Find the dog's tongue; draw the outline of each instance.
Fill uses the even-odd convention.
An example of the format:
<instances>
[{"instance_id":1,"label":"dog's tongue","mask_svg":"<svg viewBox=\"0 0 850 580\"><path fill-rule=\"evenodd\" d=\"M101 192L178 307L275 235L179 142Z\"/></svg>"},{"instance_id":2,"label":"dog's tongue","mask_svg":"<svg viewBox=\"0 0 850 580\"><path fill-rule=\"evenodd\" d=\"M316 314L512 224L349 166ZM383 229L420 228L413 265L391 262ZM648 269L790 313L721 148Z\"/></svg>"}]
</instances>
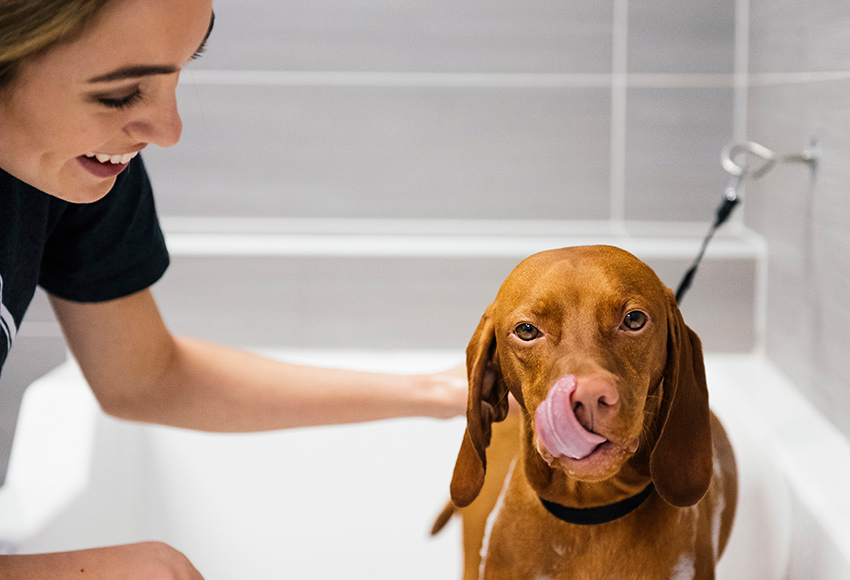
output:
<instances>
[{"instance_id":1,"label":"dog's tongue","mask_svg":"<svg viewBox=\"0 0 850 580\"><path fill-rule=\"evenodd\" d=\"M597 446L606 441L606 439L583 428L577 419L572 409L571 396L577 385L575 377L571 375L566 375L558 380L548 394L546 398L538 407L535 413L535 419L537 434L541 442L554 457L565 456L575 459L581 459L589 455Z\"/></svg>"}]
</instances>

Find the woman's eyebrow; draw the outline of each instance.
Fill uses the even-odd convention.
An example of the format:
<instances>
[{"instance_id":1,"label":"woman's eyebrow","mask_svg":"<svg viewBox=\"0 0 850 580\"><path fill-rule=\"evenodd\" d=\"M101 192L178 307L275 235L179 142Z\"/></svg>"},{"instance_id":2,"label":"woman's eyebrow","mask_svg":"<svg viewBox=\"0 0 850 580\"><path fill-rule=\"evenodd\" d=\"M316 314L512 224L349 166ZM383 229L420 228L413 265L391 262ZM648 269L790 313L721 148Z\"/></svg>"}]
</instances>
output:
<instances>
[{"instance_id":1,"label":"woman's eyebrow","mask_svg":"<svg viewBox=\"0 0 850 580\"><path fill-rule=\"evenodd\" d=\"M136 65L121 68L99 76L88 79L87 83L95 83L110 82L148 76L173 74L179 72L180 68L172 65ZM200 45L191 58L197 58L203 52L214 25L215 16L214 11L211 15L210 23L206 33Z\"/></svg>"},{"instance_id":2,"label":"woman's eyebrow","mask_svg":"<svg viewBox=\"0 0 850 580\"><path fill-rule=\"evenodd\" d=\"M179 67L162 65L138 65L132 66L124 67L102 75L88 79L87 83L95 83L108 82L148 76L167 74L172 74L180 71Z\"/></svg>"}]
</instances>

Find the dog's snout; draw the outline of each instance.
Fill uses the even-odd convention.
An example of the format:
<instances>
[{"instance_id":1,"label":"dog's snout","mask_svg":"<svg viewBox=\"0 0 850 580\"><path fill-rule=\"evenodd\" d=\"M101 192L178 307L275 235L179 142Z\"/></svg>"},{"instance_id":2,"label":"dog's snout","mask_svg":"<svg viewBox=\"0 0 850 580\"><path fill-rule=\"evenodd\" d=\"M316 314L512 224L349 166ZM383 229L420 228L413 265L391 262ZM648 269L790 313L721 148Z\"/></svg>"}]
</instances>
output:
<instances>
[{"instance_id":1,"label":"dog's snout","mask_svg":"<svg viewBox=\"0 0 850 580\"><path fill-rule=\"evenodd\" d=\"M619 394L615 386L607 379L600 377L590 377L584 378L578 377L576 388L571 397L571 404L575 415L584 428L590 430L599 421L616 412L619 405Z\"/></svg>"}]
</instances>

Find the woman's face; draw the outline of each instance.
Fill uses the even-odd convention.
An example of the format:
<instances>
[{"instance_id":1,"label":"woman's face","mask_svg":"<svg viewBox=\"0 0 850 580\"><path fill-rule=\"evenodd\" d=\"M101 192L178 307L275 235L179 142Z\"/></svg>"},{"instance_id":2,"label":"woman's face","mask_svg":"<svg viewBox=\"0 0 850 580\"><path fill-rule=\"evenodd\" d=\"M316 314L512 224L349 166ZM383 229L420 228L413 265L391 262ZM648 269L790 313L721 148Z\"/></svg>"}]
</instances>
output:
<instances>
[{"instance_id":1,"label":"woman's face","mask_svg":"<svg viewBox=\"0 0 850 580\"><path fill-rule=\"evenodd\" d=\"M210 31L212 20L212 0L115 0L104 8L90 27L77 39L24 62L12 83L0 92L0 167L21 180L51 195L70 202L87 203L100 199L111 189L117 176L133 156L150 143L165 147L175 144L180 138L182 126L177 110L175 90L180 71L198 52Z\"/></svg>"}]
</instances>

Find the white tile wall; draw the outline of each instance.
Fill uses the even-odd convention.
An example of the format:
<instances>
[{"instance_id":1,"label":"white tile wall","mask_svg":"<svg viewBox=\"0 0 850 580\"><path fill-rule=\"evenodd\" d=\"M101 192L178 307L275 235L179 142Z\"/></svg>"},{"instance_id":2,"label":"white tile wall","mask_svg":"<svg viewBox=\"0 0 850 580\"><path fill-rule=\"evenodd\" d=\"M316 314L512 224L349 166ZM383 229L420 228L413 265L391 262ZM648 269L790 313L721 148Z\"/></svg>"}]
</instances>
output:
<instances>
[{"instance_id":1,"label":"white tile wall","mask_svg":"<svg viewBox=\"0 0 850 580\"><path fill-rule=\"evenodd\" d=\"M847 218L850 214L850 173L847 162L850 151L850 63L850 7L842 3L819 0L813 2L750 0L752 30L748 137L780 151L802 150L813 136L819 140L821 156L814 180L804 167L782 166L761 181L753 183L748 193L747 222L767 239L770 255L766 312L768 354L846 434L850 435L850 372L846 363L850 345L850 232Z\"/></svg>"},{"instance_id":2,"label":"white tile wall","mask_svg":"<svg viewBox=\"0 0 850 580\"><path fill-rule=\"evenodd\" d=\"M560 2L451 2L371 1L363 3L218 0L216 25L206 55L183 74L180 100L185 122L184 143L166 153L149 151L147 158L165 215L248 215L356 217L597 219L708 220L706 213L723 186L718 150L732 137L734 0L706 3L633 0ZM264 71L235 81L231 71Z\"/></svg>"},{"instance_id":3,"label":"white tile wall","mask_svg":"<svg viewBox=\"0 0 850 580\"><path fill-rule=\"evenodd\" d=\"M367 0L360 2L325 0L301 0L282 2L263 0L215 0L216 26L208 53L199 64L201 68L318 71L511 72L547 72L590 73L609 72L611 64L612 3L593 0L574 0L569 2L489 0L415 2L411 0Z\"/></svg>"},{"instance_id":4,"label":"white tile wall","mask_svg":"<svg viewBox=\"0 0 850 580\"><path fill-rule=\"evenodd\" d=\"M253 85L185 84L180 93L185 130L180 144L169 150L151 150L145 155L157 193L158 206L163 215L247 216L368 218L557 219L606 219L609 205L609 89L598 87L509 86L469 86L462 78L442 86L377 86L355 79L355 85Z\"/></svg>"},{"instance_id":5,"label":"white tile wall","mask_svg":"<svg viewBox=\"0 0 850 580\"><path fill-rule=\"evenodd\" d=\"M344 228L352 220L400 220L432 235L441 219L452 234L472 223L500 219L511 235L537 235L563 220L600 227L597 233L621 232L636 219L654 223L642 236L667 236L686 222L690 236L701 236L712 217L726 181L718 156L733 132L734 3L616 1L415 3L405 0L356 3L216 1L216 26L206 55L184 72L179 97L185 127L182 142L168 151L145 151L161 213L167 217L246 218L237 229L248 234L260 227L251 218L302 220L302 233L324 218ZM461 348L502 280L522 256L493 254L490 258L312 256L179 256L156 292L167 319L175 330L253 346L347 346ZM690 323L702 333L708 348L726 352L751 350L758 340L755 299L759 253L743 243L744 251L732 260L710 254L685 305ZM692 255L676 250L652 263L670 286L676 286ZM213 235L218 220L200 228Z\"/></svg>"}]
</instances>

